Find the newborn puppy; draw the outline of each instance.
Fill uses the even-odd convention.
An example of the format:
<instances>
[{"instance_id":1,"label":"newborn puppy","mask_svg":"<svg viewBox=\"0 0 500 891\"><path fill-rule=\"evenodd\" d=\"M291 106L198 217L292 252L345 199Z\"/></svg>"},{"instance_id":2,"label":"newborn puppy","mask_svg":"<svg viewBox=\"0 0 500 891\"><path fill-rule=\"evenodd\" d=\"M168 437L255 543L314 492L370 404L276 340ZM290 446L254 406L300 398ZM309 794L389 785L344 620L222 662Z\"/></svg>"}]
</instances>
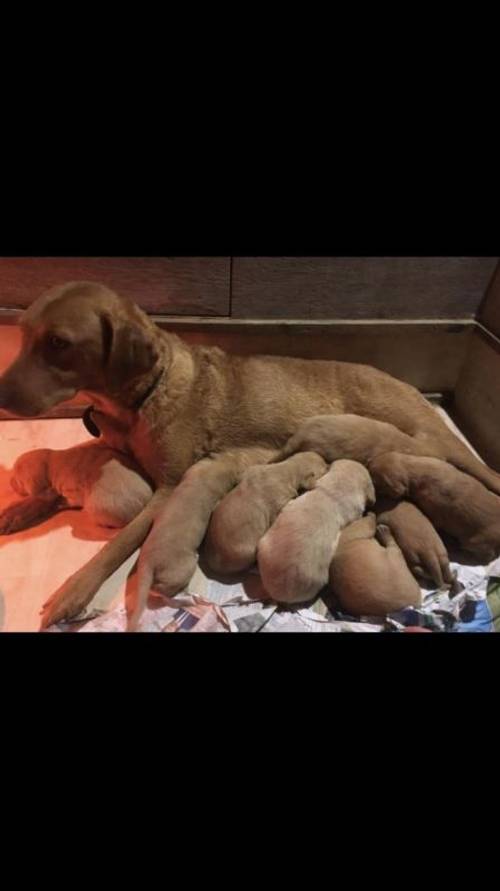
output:
<instances>
[{"instance_id":1,"label":"newborn puppy","mask_svg":"<svg viewBox=\"0 0 500 891\"><path fill-rule=\"evenodd\" d=\"M280 452L277 460L281 460L297 452L308 450L317 452L329 463L341 458L351 459L366 465L370 460L383 453L390 451L420 455L438 455L435 450L401 431L391 424L351 414L342 415L319 415L306 420L290 438Z\"/></svg>"},{"instance_id":2,"label":"newborn puppy","mask_svg":"<svg viewBox=\"0 0 500 891\"><path fill-rule=\"evenodd\" d=\"M276 602L287 603L304 602L315 597L328 581L329 568L342 528L363 515L366 506L374 504L375 494L369 473L361 464L347 460L341 460L336 462L326 474L320 478L312 490L289 503L278 516L274 524L261 540L257 552L258 565L265 590Z\"/></svg>"},{"instance_id":3,"label":"newborn puppy","mask_svg":"<svg viewBox=\"0 0 500 891\"><path fill-rule=\"evenodd\" d=\"M271 526L279 512L302 490L311 489L315 483L326 471L326 464L320 456L312 452L302 452L280 463L253 467L246 471L241 481L219 504L212 515L203 546L203 557L209 569L218 574L243 572L255 563L258 542Z\"/></svg>"},{"instance_id":4,"label":"newborn puppy","mask_svg":"<svg viewBox=\"0 0 500 891\"><path fill-rule=\"evenodd\" d=\"M336 551L330 566L329 585L343 611L354 616L368 615L382 616L408 606L417 606L421 604L421 594L418 584L409 571L402 552L387 526L377 526L375 515L371 514L352 523L342 531ZM383 543L379 543L375 537L376 531ZM329 599L327 594L324 598L327 603Z\"/></svg>"},{"instance_id":5,"label":"newborn puppy","mask_svg":"<svg viewBox=\"0 0 500 891\"><path fill-rule=\"evenodd\" d=\"M500 554L500 498L485 488L480 482L441 460L404 455L393 452L378 457L370 463L370 471L378 494L410 499L421 509L437 528L454 537L463 549L482 562L489 563Z\"/></svg>"},{"instance_id":6,"label":"newborn puppy","mask_svg":"<svg viewBox=\"0 0 500 891\"><path fill-rule=\"evenodd\" d=\"M376 502L377 523L388 527L401 550L412 573L420 579L431 579L438 588L454 583L454 577L449 565L449 558L444 544L430 521L417 506L407 501L397 501L387 499Z\"/></svg>"},{"instance_id":7,"label":"newborn puppy","mask_svg":"<svg viewBox=\"0 0 500 891\"><path fill-rule=\"evenodd\" d=\"M152 496L152 489L133 460L102 443L88 442L75 447L60 450L37 449L20 456L15 463L10 482L14 491L23 496L23 500L13 504L0 513L0 534L12 533L28 527L61 510L72 508L84 508L98 525L113 527L125 525L145 506Z\"/></svg>"}]
</instances>

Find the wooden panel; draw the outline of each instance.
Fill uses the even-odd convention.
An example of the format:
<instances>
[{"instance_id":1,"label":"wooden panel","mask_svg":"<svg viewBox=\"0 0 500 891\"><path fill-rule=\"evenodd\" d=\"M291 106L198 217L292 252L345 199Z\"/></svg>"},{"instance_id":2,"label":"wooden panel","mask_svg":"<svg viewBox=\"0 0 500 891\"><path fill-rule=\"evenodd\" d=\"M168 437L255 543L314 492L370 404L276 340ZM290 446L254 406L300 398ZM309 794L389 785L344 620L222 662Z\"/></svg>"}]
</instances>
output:
<instances>
[{"instance_id":1,"label":"wooden panel","mask_svg":"<svg viewBox=\"0 0 500 891\"><path fill-rule=\"evenodd\" d=\"M298 319L359 318L469 318L475 315L492 275L498 258L440 257L384 257L343 258L339 257L305 258L237 258L233 259L232 298L232 316L242 318L294 318Z\"/></svg>"},{"instance_id":2,"label":"wooden panel","mask_svg":"<svg viewBox=\"0 0 500 891\"><path fill-rule=\"evenodd\" d=\"M500 263L497 267L485 297L479 309L477 316L478 320L488 329L500 338Z\"/></svg>"},{"instance_id":3,"label":"wooden panel","mask_svg":"<svg viewBox=\"0 0 500 891\"><path fill-rule=\"evenodd\" d=\"M0 306L26 307L48 287L74 280L88 280L101 282L136 301L141 307L151 313L166 313L194 315L228 315L230 291L230 258L177 257L141 258L87 258L0 258Z\"/></svg>"},{"instance_id":4,"label":"wooden panel","mask_svg":"<svg viewBox=\"0 0 500 891\"><path fill-rule=\"evenodd\" d=\"M500 471L500 344L477 329L472 336L468 354L457 384L452 415L483 459L496 470Z\"/></svg>"}]
</instances>

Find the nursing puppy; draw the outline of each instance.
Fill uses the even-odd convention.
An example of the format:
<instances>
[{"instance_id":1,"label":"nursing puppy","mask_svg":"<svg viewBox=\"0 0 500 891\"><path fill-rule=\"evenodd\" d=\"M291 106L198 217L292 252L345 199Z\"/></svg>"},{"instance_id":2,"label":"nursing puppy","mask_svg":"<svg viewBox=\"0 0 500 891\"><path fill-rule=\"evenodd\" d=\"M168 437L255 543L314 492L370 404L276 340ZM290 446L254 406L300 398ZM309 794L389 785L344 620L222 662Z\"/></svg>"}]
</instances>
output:
<instances>
[{"instance_id":1,"label":"nursing puppy","mask_svg":"<svg viewBox=\"0 0 500 891\"><path fill-rule=\"evenodd\" d=\"M500 498L488 490L478 481L440 460L404 455L393 452L378 457L370 463L370 471L378 494L399 498L408 498L420 508L438 529L447 533L457 540L461 547L481 562L488 563L500 555Z\"/></svg>"},{"instance_id":2,"label":"nursing puppy","mask_svg":"<svg viewBox=\"0 0 500 891\"><path fill-rule=\"evenodd\" d=\"M304 602L313 599L328 582L329 568L342 529L348 524L361 517L367 505L374 505L375 493L368 471L359 463L347 460L341 460L336 462L326 474L320 478L312 490L289 503L278 516L272 527L260 541L257 552L257 561L264 588L273 600L282 603Z\"/></svg>"},{"instance_id":3,"label":"nursing puppy","mask_svg":"<svg viewBox=\"0 0 500 891\"><path fill-rule=\"evenodd\" d=\"M387 526L402 552L410 570L418 579L431 579L439 589L454 582L454 576L450 568L448 554L444 544L431 522L416 505L404 500L399 502L388 499L377 501L376 507L377 523Z\"/></svg>"},{"instance_id":4,"label":"nursing puppy","mask_svg":"<svg viewBox=\"0 0 500 891\"><path fill-rule=\"evenodd\" d=\"M136 631L147 601L148 594L152 589L168 597L172 596L186 589L196 569L198 562L198 550L202 543L212 513L229 488L236 486L254 461L269 461L276 453L266 449L256 449L251 452L247 450L234 450L224 455L203 459L195 464L184 476L182 481L173 491L161 512L157 515L150 533L140 552L136 601L128 620L127 631Z\"/></svg>"},{"instance_id":5,"label":"nursing puppy","mask_svg":"<svg viewBox=\"0 0 500 891\"><path fill-rule=\"evenodd\" d=\"M417 582L409 571L402 552L387 526L377 526L375 515L371 514L352 523L342 531L329 571L329 585L343 611L354 616L382 616L408 606L417 606L421 604L421 593ZM375 539L376 532L384 544ZM330 600L327 594L324 600Z\"/></svg>"},{"instance_id":6,"label":"nursing puppy","mask_svg":"<svg viewBox=\"0 0 500 891\"><path fill-rule=\"evenodd\" d=\"M390 451L426 456L436 456L440 454L432 442L419 440L400 431L392 424L351 414L317 415L303 422L281 450L277 460L282 460L295 453L303 451L315 451L329 463L341 458L350 459L365 464L380 454Z\"/></svg>"},{"instance_id":7,"label":"nursing puppy","mask_svg":"<svg viewBox=\"0 0 500 891\"><path fill-rule=\"evenodd\" d=\"M15 463L10 482L13 489L24 498L0 512L0 534L10 534L29 527L62 510L83 508L97 525L112 527L123 526L141 511L152 497L152 489L132 459L102 443L90 442L63 450L37 449L20 456Z\"/></svg>"},{"instance_id":8,"label":"nursing puppy","mask_svg":"<svg viewBox=\"0 0 500 891\"><path fill-rule=\"evenodd\" d=\"M320 456L312 452L302 452L280 463L262 466L257 465L246 471L241 481L219 504L212 515L203 546L203 557L209 569L219 574L243 572L255 563L258 543L271 526L281 510L302 491L309 490L326 471L326 464Z\"/></svg>"}]
</instances>

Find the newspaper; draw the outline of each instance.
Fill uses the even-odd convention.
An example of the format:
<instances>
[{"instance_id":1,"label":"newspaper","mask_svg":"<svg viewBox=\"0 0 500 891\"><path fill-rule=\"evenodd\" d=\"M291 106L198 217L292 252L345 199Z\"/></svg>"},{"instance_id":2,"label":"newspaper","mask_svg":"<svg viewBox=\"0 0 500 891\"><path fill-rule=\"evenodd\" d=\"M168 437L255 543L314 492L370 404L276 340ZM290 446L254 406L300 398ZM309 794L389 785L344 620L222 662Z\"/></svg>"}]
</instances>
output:
<instances>
[{"instance_id":1,"label":"newspaper","mask_svg":"<svg viewBox=\"0 0 500 891\"><path fill-rule=\"evenodd\" d=\"M270 602L250 598L241 584L233 585L207 580L204 596L188 591L169 599L157 594L150 598L138 628L140 632L185 633L198 632L233 633L370 633L385 631L402 631L419 626L423 629L443 632L461 630L460 623L467 621L468 611L472 604L486 601L489 579L500 578L500 557L487 566L461 564L453 561L450 565L457 578L457 592L451 596L448 590L431 590L422 588L422 605L418 608L407 608L386 618L365 616L360 619L328 611L321 600L307 608L287 608ZM127 617L125 604L107 612L89 609L86 613L77 617L74 623L60 623L50 631L89 633L126 631Z\"/></svg>"}]
</instances>

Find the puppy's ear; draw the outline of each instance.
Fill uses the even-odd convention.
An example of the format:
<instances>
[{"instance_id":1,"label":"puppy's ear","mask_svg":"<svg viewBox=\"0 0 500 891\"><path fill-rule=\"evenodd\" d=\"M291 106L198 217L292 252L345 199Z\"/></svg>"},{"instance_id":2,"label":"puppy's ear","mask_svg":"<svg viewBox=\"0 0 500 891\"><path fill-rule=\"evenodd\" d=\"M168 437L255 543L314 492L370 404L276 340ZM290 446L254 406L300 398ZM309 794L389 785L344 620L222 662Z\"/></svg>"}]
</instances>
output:
<instances>
[{"instance_id":1,"label":"puppy's ear","mask_svg":"<svg viewBox=\"0 0 500 891\"><path fill-rule=\"evenodd\" d=\"M314 488L318 480L326 472L323 470L311 470L303 479L301 482L301 489L304 491L308 491Z\"/></svg>"},{"instance_id":2,"label":"puppy's ear","mask_svg":"<svg viewBox=\"0 0 500 891\"><path fill-rule=\"evenodd\" d=\"M142 375L152 369L158 357L157 351L148 333L138 326L122 320L115 320L108 312L100 315L103 349L103 371L116 382L126 381Z\"/></svg>"}]
</instances>

